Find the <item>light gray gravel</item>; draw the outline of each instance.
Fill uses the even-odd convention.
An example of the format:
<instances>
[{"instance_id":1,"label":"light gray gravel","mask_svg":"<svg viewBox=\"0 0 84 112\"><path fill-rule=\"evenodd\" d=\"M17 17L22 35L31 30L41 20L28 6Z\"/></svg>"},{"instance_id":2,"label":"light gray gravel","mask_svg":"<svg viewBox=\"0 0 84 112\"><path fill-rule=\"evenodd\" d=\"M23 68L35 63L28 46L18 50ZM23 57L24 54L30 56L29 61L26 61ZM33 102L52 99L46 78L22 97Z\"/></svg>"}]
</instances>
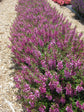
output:
<instances>
[{"instance_id":1,"label":"light gray gravel","mask_svg":"<svg viewBox=\"0 0 84 112\"><path fill-rule=\"evenodd\" d=\"M11 76L9 75L13 73L11 72L14 72L14 70L10 70L10 67L14 66L13 65L11 61L11 55L12 57L11 51L8 47L8 45L10 45L11 44L8 38L9 37L10 27L13 22L13 21L15 18L16 17L15 6L18 0L2 0L2 2L0 2L0 112L21 112L22 110L22 109L21 105L17 102L16 101L16 96L14 92L17 90L12 88L14 87L13 79L13 76Z\"/></svg>"}]
</instances>

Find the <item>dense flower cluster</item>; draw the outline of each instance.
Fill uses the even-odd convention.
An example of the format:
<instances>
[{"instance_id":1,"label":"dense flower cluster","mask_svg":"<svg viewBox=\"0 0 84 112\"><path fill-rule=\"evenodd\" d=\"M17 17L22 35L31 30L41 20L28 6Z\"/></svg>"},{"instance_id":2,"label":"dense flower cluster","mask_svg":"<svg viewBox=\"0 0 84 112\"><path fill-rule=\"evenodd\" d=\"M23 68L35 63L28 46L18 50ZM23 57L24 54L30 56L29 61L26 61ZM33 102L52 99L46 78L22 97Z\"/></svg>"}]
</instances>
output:
<instances>
[{"instance_id":1,"label":"dense flower cluster","mask_svg":"<svg viewBox=\"0 0 84 112\"><path fill-rule=\"evenodd\" d=\"M19 90L19 93L17 93L17 98L23 102L24 109L28 112L80 112L84 111L84 43L80 38L82 34L80 32L79 36L76 32L76 28L72 29L70 28L71 24L72 23L67 22L61 13L60 15L56 10L51 8L47 2L46 0L32 0L32 2L29 0L19 0L18 6L16 8L17 13L17 17L11 29L11 37L9 38L12 44L10 47L15 57L13 57L13 61L19 66L19 68L16 72L14 79L16 86Z\"/></svg>"},{"instance_id":2,"label":"dense flower cluster","mask_svg":"<svg viewBox=\"0 0 84 112\"><path fill-rule=\"evenodd\" d=\"M51 0L61 5L65 5L66 3L66 5L71 4L71 0Z\"/></svg>"},{"instance_id":3,"label":"dense flower cluster","mask_svg":"<svg viewBox=\"0 0 84 112\"><path fill-rule=\"evenodd\" d=\"M84 17L84 0L72 0L72 8L78 13L82 16Z\"/></svg>"}]
</instances>

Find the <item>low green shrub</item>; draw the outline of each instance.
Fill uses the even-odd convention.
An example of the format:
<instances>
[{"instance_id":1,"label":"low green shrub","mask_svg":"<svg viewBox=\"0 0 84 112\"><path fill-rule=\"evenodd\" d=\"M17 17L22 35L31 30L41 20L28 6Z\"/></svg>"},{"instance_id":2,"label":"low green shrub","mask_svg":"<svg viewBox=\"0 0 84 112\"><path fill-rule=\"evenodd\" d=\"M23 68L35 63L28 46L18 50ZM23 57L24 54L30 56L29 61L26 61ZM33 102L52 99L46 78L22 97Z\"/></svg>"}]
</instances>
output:
<instances>
[{"instance_id":1,"label":"low green shrub","mask_svg":"<svg viewBox=\"0 0 84 112\"><path fill-rule=\"evenodd\" d=\"M84 0L72 0L72 8L83 17L84 17Z\"/></svg>"}]
</instances>

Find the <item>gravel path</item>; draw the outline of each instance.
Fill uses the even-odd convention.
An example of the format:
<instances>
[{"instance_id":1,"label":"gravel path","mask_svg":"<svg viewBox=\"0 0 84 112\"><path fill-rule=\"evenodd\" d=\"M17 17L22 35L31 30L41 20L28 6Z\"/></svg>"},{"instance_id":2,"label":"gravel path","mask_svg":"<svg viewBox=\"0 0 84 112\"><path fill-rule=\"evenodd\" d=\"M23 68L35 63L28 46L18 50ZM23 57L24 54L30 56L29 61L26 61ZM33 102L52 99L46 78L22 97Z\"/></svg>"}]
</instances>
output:
<instances>
[{"instance_id":1,"label":"gravel path","mask_svg":"<svg viewBox=\"0 0 84 112\"><path fill-rule=\"evenodd\" d=\"M13 66L11 59L11 51L8 47L9 44L10 46L10 42L8 38L10 30L10 27L12 23L16 16L15 7L16 4L18 0L2 0L2 2L0 2L0 112L21 112L22 108L21 110L21 106L20 104L16 102L16 97L14 93L16 90L17 89L13 89L14 85L13 80L13 76L9 74L11 74L15 71L13 70L12 70L9 68Z\"/></svg>"},{"instance_id":2,"label":"gravel path","mask_svg":"<svg viewBox=\"0 0 84 112\"><path fill-rule=\"evenodd\" d=\"M18 91L12 87L14 87L13 78L13 76L11 75L14 71L13 69L9 69L13 66L13 64L11 60L11 55L12 57L11 51L8 47L9 44L11 44L8 38L10 35L9 36L10 29L11 23L12 25L14 18L15 20L16 14L15 9L15 5L16 5L18 0L2 0L2 2L0 2L0 112L22 112L22 108L20 104L17 102L16 101L15 91ZM47 0L51 5L52 7L56 7L56 8L58 11L63 13L67 18L68 19L73 23L72 26L73 28L76 24L77 28L78 33L79 32L83 31L84 33L84 25L83 25L79 22L71 17L75 16L74 15L69 9L61 7L57 4L55 3L51 0Z\"/></svg>"}]
</instances>

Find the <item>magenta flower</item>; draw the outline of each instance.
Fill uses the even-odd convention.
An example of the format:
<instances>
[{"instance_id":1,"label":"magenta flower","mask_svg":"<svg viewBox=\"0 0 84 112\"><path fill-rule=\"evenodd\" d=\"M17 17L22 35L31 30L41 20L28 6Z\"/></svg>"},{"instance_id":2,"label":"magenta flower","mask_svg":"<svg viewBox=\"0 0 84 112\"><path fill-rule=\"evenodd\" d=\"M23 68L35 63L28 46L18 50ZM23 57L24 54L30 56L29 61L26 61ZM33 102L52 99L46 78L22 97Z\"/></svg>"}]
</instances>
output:
<instances>
[{"instance_id":1,"label":"magenta flower","mask_svg":"<svg viewBox=\"0 0 84 112\"><path fill-rule=\"evenodd\" d=\"M66 102L65 98L61 97L60 102L60 103L65 104L65 100Z\"/></svg>"},{"instance_id":2,"label":"magenta flower","mask_svg":"<svg viewBox=\"0 0 84 112\"><path fill-rule=\"evenodd\" d=\"M39 112L45 112L44 108L40 107L39 108Z\"/></svg>"},{"instance_id":3,"label":"magenta flower","mask_svg":"<svg viewBox=\"0 0 84 112\"><path fill-rule=\"evenodd\" d=\"M66 110L68 112L73 112L72 107L72 105L68 106L67 105Z\"/></svg>"},{"instance_id":4,"label":"magenta flower","mask_svg":"<svg viewBox=\"0 0 84 112\"><path fill-rule=\"evenodd\" d=\"M76 106L81 109L82 107L80 103L78 102L80 101L76 101Z\"/></svg>"},{"instance_id":5,"label":"magenta flower","mask_svg":"<svg viewBox=\"0 0 84 112\"><path fill-rule=\"evenodd\" d=\"M57 108L53 110L55 111L53 112L59 112L59 109Z\"/></svg>"},{"instance_id":6,"label":"magenta flower","mask_svg":"<svg viewBox=\"0 0 84 112\"><path fill-rule=\"evenodd\" d=\"M58 70L62 70L63 68L63 62L61 60L60 63L59 61L57 65L58 69Z\"/></svg>"},{"instance_id":7,"label":"magenta flower","mask_svg":"<svg viewBox=\"0 0 84 112\"><path fill-rule=\"evenodd\" d=\"M64 69L64 74L66 75L63 75L67 78L71 78L71 73L69 71L65 70Z\"/></svg>"},{"instance_id":8,"label":"magenta flower","mask_svg":"<svg viewBox=\"0 0 84 112\"><path fill-rule=\"evenodd\" d=\"M39 108L39 112L45 112L46 107L43 105L42 104Z\"/></svg>"},{"instance_id":9,"label":"magenta flower","mask_svg":"<svg viewBox=\"0 0 84 112\"><path fill-rule=\"evenodd\" d=\"M21 85L18 83L16 83L15 87L19 89L21 88Z\"/></svg>"},{"instance_id":10,"label":"magenta flower","mask_svg":"<svg viewBox=\"0 0 84 112\"><path fill-rule=\"evenodd\" d=\"M59 112L59 109L58 108L52 109L50 107L49 112Z\"/></svg>"},{"instance_id":11,"label":"magenta flower","mask_svg":"<svg viewBox=\"0 0 84 112\"><path fill-rule=\"evenodd\" d=\"M31 109L27 108L26 107L27 112L31 112Z\"/></svg>"},{"instance_id":12,"label":"magenta flower","mask_svg":"<svg viewBox=\"0 0 84 112\"><path fill-rule=\"evenodd\" d=\"M46 88L44 87L39 87L41 93L46 93Z\"/></svg>"},{"instance_id":13,"label":"magenta flower","mask_svg":"<svg viewBox=\"0 0 84 112\"><path fill-rule=\"evenodd\" d=\"M54 86L51 81L48 85L52 91L53 89L54 91Z\"/></svg>"},{"instance_id":14,"label":"magenta flower","mask_svg":"<svg viewBox=\"0 0 84 112\"><path fill-rule=\"evenodd\" d=\"M35 99L35 95L32 94L28 96L29 99L34 100Z\"/></svg>"},{"instance_id":15,"label":"magenta flower","mask_svg":"<svg viewBox=\"0 0 84 112\"><path fill-rule=\"evenodd\" d=\"M47 94L46 97L46 99L47 97L50 102L52 100L52 96Z\"/></svg>"},{"instance_id":16,"label":"magenta flower","mask_svg":"<svg viewBox=\"0 0 84 112\"><path fill-rule=\"evenodd\" d=\"M84 85L84 81L83 83L82 79L80 84L81 86Z\"/></svg>"},{"instance_id":17,"label":"magenta flower","mask_svg":"<svg viewBox=\"0 0 84 112\"><path fill-rule=\"evenodd\" d=\"M61 87L57 87L56 90L57 93L62 93L62 87L60 86Z\"/></svg>"},{"instance_id":18,"label":"magenta flower","mask_svg":"<svg viewBox=\"0 0 84 112\"><path fill-rule=\"evenodd\" d=\"M58 85L59 87L59 81L53 81L52 83L55 89L57 88ZM58 89L59 89L59 88L58 87Z\"/></svg>"},{"instance_id":19,"label":"magenta flower","mask_svg":"<svg viewBox=\"0 0 84 112\"><path fill-rule=\"evenodd\" d=\"M47 68L46 61L45 60L41 60L42 67Z\"/></svg>"},{"instance_id":20,"label":"magenta flower","mask_svg":"<svg viewBox=\"0 0 84 112\"><path fill-rule=\"evenodd\" d=\"M84 102L81 107L82 110L84 110Z\"/></svg>"},{"instance_id":21,"label":"magenta flower","mask_svg":"<svg viewBox=\"0 0 84 112\"><path fill-rule=\"evenodd\" d=\"M53 76L49 71L47 72L45 72L45 75L48 77L46 78L51 78L52 80Z\"/></svg>"},{"instance_id":22,"label":"magenta flower","mask_svg":"<svg viewBox=\"0 0 84 112\"><path fill-rule=\"evenodd\" d=\"M59 112L59 105L56 103L57 104L53 105L49 108L49 112Z\"/></svg>"},{"instance_id":23,"label":"magenta flower","mask_svg":"<svg viewBox=\"0 0 84 112\"><path fill-rule=\"evenodd\" d=\"M27 92L30 91L30 87L29 84L25 84L24 87L23 92Z\"/></svg>"},{"instance_id":24,"label":"magenta flower","mask_svg":"<svg viewBox=\"0 0 84 112\"><path fill-rule=\"evenodd\" d=\"M19 76L17 74L14 78L15 83L16 82L20 82Z\"/></svg>"},{"instance_id":25,"label":"magenta flower","mask_svg":"<svg viewBox=\"0 0 84 112\"><path fill-rule=\"evenodd\" d=\"M34 101L29 101L29 103L31 106L31 108L34 108L35 104L34 105Z\"/></svg>"},{"instance_id":26,"label":"magenta flower","mask_svg":"<svg viewBox=\"0 0 84 112\"><path fill-rule=\"evenodd\" d=\"M57 75L56 71L54 74L53 74L55 79L58 81L59 81L59 76L61 75Z\"/></svg>"},{"instance_id":27,"label":"magenta flower","mask_svg":"<svg viewBox=\"0 0 84 112\"><path fill-rule=\"evenodd\" d=\"M66 62L66 68L72 69L71 68L71 67L70 63Z\"/></svg>"},{"instance_id":28,"label":"magenta flower","mask_svg":"<svg viewBox=\"0 0 84 112\"><path fill-rule=\"evenodd\" d=\"M75 65L76 69L78 66L80 69L81 63L80 58L79 61L78 59L76 63L75 61Z\"/></svg>"},{"instance_id":29,"label":"magenta flower","mask_svg":"<svg viewBox=\"0 0 84 112\"><path fill-rule=\"evenodd\" d=\"M22 97L18 95L17 98L18 99L20 100L21 98Z\"/></svg>"},{"instance_id":30,"label":"magenta flower","mask_svg":"<svg viewBox=\"0 0 84 112\"><path fill-rule=\"evenodd\" d=\"M38 99L40 96L40 92L37 90L35 90L35 95Z\"/></svg>"},{"instance_id":31,"label":"magenta flower","mask_svg":"<svg viewBox=\"0 0 84 112\"><path fill-rule=\"evenodd\" d=\"M24 99L28 99L28 96L27 95L23 95Z\"/></svg>"},{"instance_id":32,"label":"magenta flower","mask_svg":"<svg viewBox=\"0 0 84 112\"><path fill-rule=\"evenodd\" d=\"M76 88L76 91L81 92L83 89L84 91L84 88L80 85L79 84Z\"/></svg>"},{"instance_id":33,"label":"magenta flower","mask_svg":"<svg viewBox=\"0 0 84 112\"><path fill-rule=\"evenodd\" d=\"M65 86L66 91L66 95L72 95L73 91L71 87L71 84L67 84L66 88Z\"/></svg>"}]
</instances>

